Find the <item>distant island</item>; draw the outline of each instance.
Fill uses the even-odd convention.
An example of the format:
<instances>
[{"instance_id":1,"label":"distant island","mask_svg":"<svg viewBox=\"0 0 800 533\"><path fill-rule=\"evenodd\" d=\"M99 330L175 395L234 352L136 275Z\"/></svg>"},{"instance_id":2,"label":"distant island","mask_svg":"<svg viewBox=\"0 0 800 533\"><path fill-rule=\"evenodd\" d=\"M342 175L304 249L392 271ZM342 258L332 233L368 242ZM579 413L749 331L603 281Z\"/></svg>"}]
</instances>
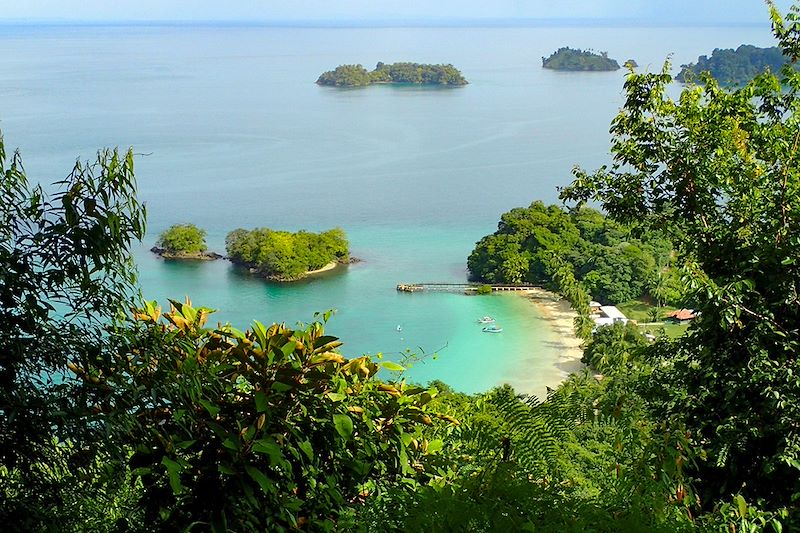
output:
<instances>
[{"instance_id":1,"label":"distant island","mask_svg":"<svg viewBox=\"0 0 800 533\"><path fill-rule=\"evenodd\" d=\"M349 245L344 230L337 228L322 233L277 231L266 228L259 228L251 230L238 229L229 233L226 238L226 248L229 260L235 264L248 268L252 273L272 281L285 282L300 280L311 274L331 269L337 265L350 262Z\"/></svg>"},{"instance_id":2,"label":"distant island","mask_svg":"<svg viewBox=\"0 0 800 533\"><path fill-rule=\"evenodd\" d=\"M208 251L205 239L206 232L193 224L176 224L162 232L151 251L165 259L190 260L214 260L222 258L221 255Z\"/></svg>"},{"instance_id":3,"label":"distant island","mask_svg":"<svg viewBox=\"0 0 800 533\"><path fill-rule=\"evenodd\" d=\"M320 85L342 87L356 87L374 84L406 84L456 86L462 86L468 83L459 70L450 64L445 65L437 64L423 64L404 62L389 64L379 62L373 71L368 71L361 65L341 65L320 75L316 83Z\"/></svg>"},{"instance_id":4,"label":"distant island","mask_svg":"<svg viewBox=\"0 0 800 533\"><path fill-rule=\"evenodd\" d=\"M743 85L768 69L777 74L788 61L778 47L762 48L750 45L742 45L735 49L715 49L710 57L703 55L698 58L697 62L681 66L682 68L676 79L682 83L701 82L700 76L701 72L707 72L722 85Z\"/></svg>"},{"instance_id":5,"label":"distant island","mask_svg":"<svg viewBox=\"0 0 800 533\"><path fill-rule=\"evenodd\" d=\"M573 49L568 47L562 47L548 57L542 57L542 64L543 68L565 71L611 71L618 70L620 67L617 61L608 57L607 52L596 53L590 50Z\"/></svg>"}]
</instances>

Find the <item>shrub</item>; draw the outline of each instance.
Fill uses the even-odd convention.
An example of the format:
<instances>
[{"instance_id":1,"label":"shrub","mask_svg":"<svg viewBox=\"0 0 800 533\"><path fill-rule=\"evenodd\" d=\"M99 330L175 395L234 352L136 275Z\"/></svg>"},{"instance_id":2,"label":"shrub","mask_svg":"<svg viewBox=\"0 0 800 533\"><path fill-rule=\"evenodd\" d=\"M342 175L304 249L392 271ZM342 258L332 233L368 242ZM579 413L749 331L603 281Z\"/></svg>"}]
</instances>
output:
<instances>
[{"instance_id":1,"label":"shrub","mask_svg":"<svg viewBox=\"0 0 800 533\"><path fill-rule=\"evenodd\" d=\"M332 530L349 507L380 493L385 483L414 487L424 456L437 450L423 438L422 428L433 423L425 407L437 392L400 383L384 383L375 378L379 369L402 370L394 362L374 363L368 356L347 360L335 350L342 344L334 337L325 335L321 321L296 330L277 323L266 327L257 322L245 334L227 326L214 329L202 328L210 310L173 302L174 308L162 317L154 302L135 313L137 336L103 374L102 385L121 391L114 404L126 406L113 425L119 438L136 449L129 466L143 481L142 507L148 520L170 530L182 530L200 522L220 531L234 523L239 531Z\"/></svg>"},{"instance_id":2,"label":"shrub","mask_svg":"<svg viewBox=\"0 0 800 533\"><path fill-rule=\"evenodd\" d=\"M156 245L162 248L169 253L181 253L186 254L201 253L207 250L207 245L205 241L206 231L199 228L193 224L177 224L172 226L161 234Z\"/></svg>"}]
</instances>

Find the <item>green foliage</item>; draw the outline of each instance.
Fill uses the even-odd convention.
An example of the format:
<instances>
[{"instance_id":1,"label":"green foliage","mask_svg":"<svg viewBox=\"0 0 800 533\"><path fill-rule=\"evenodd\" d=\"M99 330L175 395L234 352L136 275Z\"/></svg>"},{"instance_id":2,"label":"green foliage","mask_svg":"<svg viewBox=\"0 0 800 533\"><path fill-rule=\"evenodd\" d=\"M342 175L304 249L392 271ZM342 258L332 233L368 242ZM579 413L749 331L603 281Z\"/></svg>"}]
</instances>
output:
<instances>
[{"instance_id":1,"label":"green foliage","mask_svg":"<svg viewBox=\"0 0 800 533\"><path fill-rule=\"evenodd\" d=\"M106 441L94 419L93 407L99 392L93 384L72 379L66 368L78 362L96 362L108 355L110 341L105 331L135 295L135 273L129 251L131 242L143 238L145 212L136 199L132 152L100 151L94 165L77 162L69 176L53 185L51 194L45 194L41 187L28 184L18 152L8 160L0 137L0 499L0 523L12 530L45 530L56 527L65 531L81 523L80 497L75 497L68 491L75 486L92 486L102 502L101 483L78 483L100 475L96 457L115 445Z\"/></svg>"},{"instance_id":2,"label":"green foliage","mask_svg":"<svg viewBox=\"0 0 800 533\"><path fill-rule=\"evenodd\" d=\"M542 66L549 69L571 71L611 71L618 70L620 67L617 61L608 57L607 52L596 53L591 50L572 49L568 47L562 47L548 57L542 57Z\"/></svg>"},{"instance_id":3,"label":"green foliage","mask_svg":"<svg viewBox=\"0 0 800 533\"><path fill-rule=\"evenodd\" d=\"M375 80L386 80L393 83L430 84L443 85L466 85L467 83L460 71L450 64L440 65L421 64L406 62L401 62L390 64L378 63L372 75Z\"/></svg>"},{"instance_id":4,"label":"green foliage","mask_svg":"<svg viewBox=\"0 0 800 533\"><path fill-rule=\"evenodd\" d=\"M790 523L797 525L797 496L800 492L800 411L797 354L800 347L800 308L797 287L800 271L800 169L795 162L800 129L797 112L800 103L800 75L791 67L782 68L782 79L764 73L738 90L725 90L710 78L704 87L688 87L675 102L666 95L671 80L668 64L661 73L630 75L625 85L627 96L624 108L612 124L614 165L591 174L577 169L575 182L561 195L567 200L597 200L615 219L644 221L652 227L680 229L680 260L687 265L685 280L701 313L685 337L671 344L656 343L653 348L652 402L662 413L682 419L691 432L693 445L704 449L705 458L694 473L700 480L701 502L708 508L717 498L739 493L748 500L762 501L764 511L790 508ZM798 45L798 31L776 32L787 55L792 56Z\"/></svg>"},{"instance_id":5,"label":"green foliage","mask_svg":"<svg viewBox=\"0 0 800 533\"><path fill-rule=\"evenodd\" d=\"M557 457L558 440L570 424L557 405L539 402L534 398L518 397L507 386L473 398L458 393L448 392L439 395L432 403L432 409L458 417L461 424L426 428L431 443L441 442L441 450L432 462L427 483L412 493L391 491L384 500L375 502L360 513L360 522L370 524L363 530L376 531L474 531L517 530L527 522L527 502L520 497L526 489L537 487L528 480L546 474Z\"/></svg>"},{"instance_id":6,"label":"green foliage","mask_svg":"<svg viewBox=\"0 0 800 533\"><path fill-rule=\"evenodd\" d=\"M353 87L368 85L375 83L397 83L456 86L464 85L468 83L459 70L450 64L422 64L406 62L400 62L392 64L386 64L379 62L374 70L369 72L361 65L341 65L332 71L324 72L318 79L316 83L322 85Z\"/></svg>"},{"instance_id":7,"label":"green foliage","mask_svg":"<svg viewBox=\"0 0 800 533\"><path fill-rule=\"evenodd\" d=\"M710 57L703 55L698 58L697 63L682 65L681 70L675 79L684 83L702 81L701 73L707 72L719 83L723 85L743 85L768 69L773 72L779 72L788 61L782 50L777 47L761 48L750 45L740 45L736 50L730 49L715 49Z\"/></svg>"},{"instance_id":8,"label":"green foliage","mask_svg":"<svg viewBox=\"0 0 800 533\"><path fill-rule=\"evenodd\" d=\"M601 302L614 303L638 298L656 286L662 270L659 266L669 264L672 245L657 231L647 232L635 238L631 227L619 224L588 208L566 211L557 206L546 206L538 200L526 208L516 208L502 215L496 232L480 240L468 259L468 267L473 277L491 282L506 283L542 283L562 292L564 288L554 281L554 256L572 271L572 276L581 283L582 290Z\"/></svg>"},{"instance_id":9,"label":"green foliage","mask_svg":"<svg viewBox=\"0 0 800 533\"><path fill-rule=\"evenodd\" d=\"M487 284L484 284L479 286L476 290L476 294L481 295L488 295L492 293L492 286Z\"/></svg>"},{"instance_id":10,"label":"green foliage","mask_svg":"<svg viewBox=\"0 0 800 533\"><path fill-rule=\"evenodd\" d=\"M617 323L612 325L599 327L593 335L592 340L584 351L582 361L602 374L627 367L632 360L642 358L636 353L649 344L636 326L631 323L625 324Z\"/></svg>"},{"instance_id":11,"label":"green foliage","mask_svg":"<svg viewBox=\"0 0 800 533\"><path fill-rule=\"evenodd\" d=\"M193 224L178 224L172 226L163 232L158 238L157 245L162 248L167 252L173 254L197 254L207 251L207 246L205 240L206 232Z\"/></svg>"},{"instance_id":12,"label":"green foliage","mask_svg":"<svg viewBox=\"0 0 800 533\"><path fill-rule=\"evenodd\" d=\"M753 533L763 532L780 533L784 531L783 525L789 517L788 509L780 509L776 511L764 511L757 505L749 504L741 494L736 494L728 501L722 502L715 513L702 516L698 521L700 530L711 532L727 533L734 531Z\"/></svg>"},{"instance_id":13,"label":"green foliage","mask_svg":"<svg viewBox=\"0 0 800 533\"><path fill-rule=\"evenodd\" d=\"M506 387L472 397L453 392L441 393L431 403L432 408L456 416L462 424L428 429L444 442L429 481L412 493L390 491L385 498L369 503L359 514L360 531L679 531L692 529L687 508L692 501L692 491L682 467L693 459L685 451L685 436L682 432L658 433L659 423L649 422L642 399L633 391L634 377L609 378L599 382L587 374L571 378L559 390L550 393L546 402L515 395Z\"/></svg>"},{"instance_id":14,"label":"green foliage","mask_svg":"<svg viewBox=\"0 0 800 533\"><path fill-rule=\"evenodd\" d=\"M320 75L316 83L320 85L343 86L349 87L364 86L374 82L368 71L361 65L340 65L332 71L327 71Z\"/></svg>"},{"instance_id":15,"label":"green foliage","mask_svg":"<svg viewBox=\"0 0 800 533\"><path fill-rule=\"evenodd\" d=\"M142 513L137 503L141 487L124 468L108 454L92 454L90 449L76 450L74 443L53 441L46 451L47 455L43 462L33 463L27 472L0 466L0 487L2 487L2 513L5 531L94 531L101 532L124 531L138 531L141 527Z\"/></svg>"},{"instance_id":16,"label":"green foliage","mask_svg":"<svg viewBox=\"0 0 800 533\"><path fill-rule=\"evenodd\" d=\"M162 317L154 302L136 311L128 346L101 374L101 383L118 392L102 406L109 411L113 436L128 443L135 451L129 465L144 487L140 503L148 523L160 523L162 528L179 531L194 525L213 530L280 531L299 529L332 531L350 507L381 493L387 485L414 487L432 443L423 437L423 428L433 423L426 406L437 392L400 383L383 383L375 377L381 367L367 357L347 360L335 350L342 344L327 334L319 321L297 330L278 324L266 327L255 321L251 329L242 333L228 326L210 330L203 327L210 310L173 302L173 309Z\"/></svg>"},{"instance_id":17,"label":"green foliage","mask_svg":"<svg viewBox=\"0 0 800 533\"><path fill-rule=\"evenodd\" d=\"M289 281L303 278L308 271L319 269L333 262L346 262L349 258L349 245L343 229L337 228L317 234L301 231L295 233L271 230L267 228L260 228L249 231L240 228L233 231L226 236L226 249L231 262L243 265L268 278L281 281Z\"/></svg>"}]
</instances>

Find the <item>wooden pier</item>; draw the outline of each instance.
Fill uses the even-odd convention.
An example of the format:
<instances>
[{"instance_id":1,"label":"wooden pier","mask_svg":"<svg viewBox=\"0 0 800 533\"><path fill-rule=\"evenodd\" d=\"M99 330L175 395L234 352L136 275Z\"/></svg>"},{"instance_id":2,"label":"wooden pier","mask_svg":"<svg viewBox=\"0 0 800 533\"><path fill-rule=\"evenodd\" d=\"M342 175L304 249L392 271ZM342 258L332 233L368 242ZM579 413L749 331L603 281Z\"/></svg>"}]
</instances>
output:
<instances>
[{"instance_id":1,"label":"wooden pier","mask_svg":"<svg viewBox=\"0 0 800 533\"><path fill-rule=\"evenodd\" d=\"M396 286L397 291L402 292L421 292L425 291L432 292L470 292L477 291L479 287L486 285L490 286L493 292L533 291L542 287L526 284L492 284L470 283L401 283Z\"/></svg>"}]
</instances>

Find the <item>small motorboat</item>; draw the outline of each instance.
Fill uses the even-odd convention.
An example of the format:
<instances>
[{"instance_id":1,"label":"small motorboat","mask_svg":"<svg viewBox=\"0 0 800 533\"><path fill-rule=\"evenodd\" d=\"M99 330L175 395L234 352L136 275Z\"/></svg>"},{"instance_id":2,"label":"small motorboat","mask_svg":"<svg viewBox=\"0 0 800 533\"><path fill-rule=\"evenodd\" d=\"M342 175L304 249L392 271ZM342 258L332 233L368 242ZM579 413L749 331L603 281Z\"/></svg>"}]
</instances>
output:
<instances>
[{"instance_id":1,"label":"small motorboat","mask_svg":"<svg viewBox=\"0 0 800 533\"><path fill-rule=\"evenodd\" d=\"M483 333L484 332L491 333L499 333L503 331L503 329L502 328L497 326L498 325L493 325L482 328Z\"/></svg>"},{"instance_id":2,"label":"small motorboat","mask_svg":"<svg viewBox=\"0 0 800 533\"><path fill-rule=\"evenodd\" d=\"M495 322L494 318L490 316L485 316L479 319L478 318L478 323L485 324L490 324Z\"/></svg>"}]
</instances>

